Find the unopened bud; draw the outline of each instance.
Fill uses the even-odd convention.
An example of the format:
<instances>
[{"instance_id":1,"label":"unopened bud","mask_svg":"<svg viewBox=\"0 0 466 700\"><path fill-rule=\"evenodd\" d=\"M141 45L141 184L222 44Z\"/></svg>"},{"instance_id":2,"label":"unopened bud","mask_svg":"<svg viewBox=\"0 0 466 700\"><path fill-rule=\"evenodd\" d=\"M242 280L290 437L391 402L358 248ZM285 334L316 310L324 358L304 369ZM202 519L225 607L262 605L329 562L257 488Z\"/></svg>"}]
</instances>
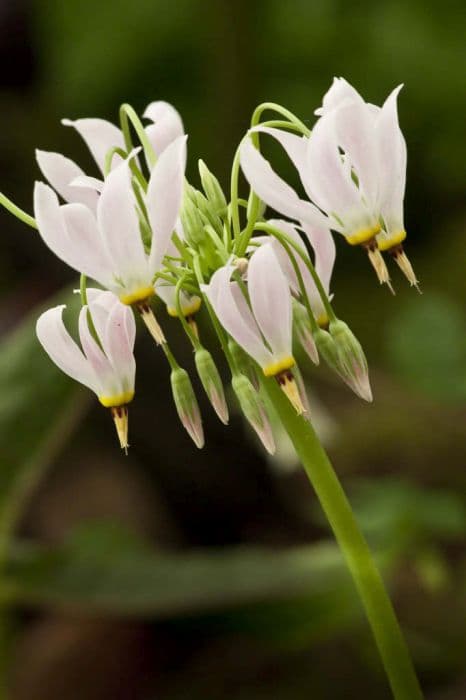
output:
<instances>
[{"instance_id":1,"label":"unopened bud","mask_svg":"<svg viewBox=\"0 0 466 700\"><path fill-rule=\"evenodd\" d=\"M205 194L207 198L213 207L217 215L221 216L226 213L227 203L225 196L218 180L211 172L203 161L199 159L198 163L199 171L202 184Z\"/></svg>"},{"instance_id":2,"label":"unopened bud","mask_svg":"<svg viewBox=\"0 0 466 700\"><path fill-rule=\"evenodd\" d=\"M217 235L222 233L222 222L215 210L213 206L205 196L199 191L195 191L195 201L202 221L204 225L209 225L213 228Z\"/></svg>"},{"instance_id":3,"label":"unopened bud","mask_svg":"<svg viewBox=\"0 0 466 700\"><path fill-rule=\"evenodd\" d=\"M259 384L254 367L248 355L234 340L230 338L228 345L229 352L232 358L234 367L232 369L239 373L244 375L249 378L255 387L258 388Z\"/></svg>"},{"instance_id":4,"label":"unopened bud","mask_svg":"<svg viewBox=\"0 0 466 700\"><path fill-rule=\"evenodd\" d=\"M293 324L299 341L303 349L314 364L319 365L319 356L314 338L312 334L308 313L304 306L295 300L293 302Z\"/></svg>"},{"instance_id":5,"label":"unopened bud","mask_svg":"<svg viewBox=\"0 0 466 700\"><path fill-rule=\"evenodd\" d=\"M199 377L206 393L212 405L220 420L226 425L229 419L228 410L225 398L223 386L221 379L214 361L209 351L204 348L199 348L195 353L195 363Z\"/></svg>"},{"instance_id":6,"label":"unopened bud","mask_svg":"<svg viewBox=\"0 0 466 700\"><path fill-rule=\"evenodd\" d=\"M367 401L372 401L372 393L369 380L368 367L366 358L362 348L359 342L346 323L340 320L330 322L329 330L337 348L339 369L341 376L359 397Z\"/></svg>"},{"instance_id":7,"label":"unopened bud","mask_svg":"<svg viewBox=\"0 0 466 700\"><path fill-rule=\"evenodd\" d=\"M204 225L196 204L191 197L191 193L189 192L184 196L183 204L180 215L181 222L185 236L189 243L196 247L204 242L206 238L204 230Z\"/></svg>"},{"instance_id":8,"label":"unopened bud","mask_svg":"<svg viewBox=\"0 0 466 700\"><path fill-rule=\"evenodd\" d=\"M232 386L244 415L257 434L265 448L270 454L274 454L275 450L275 444L269 420L263 402L249 380L245 375L235 374L232 381Z\"/></svg>"},{"instance_id":9,"label":"unopened bud","mask_svg":"<svg viewBox=\"0 0 466 700\"><path fill-rule=\"evenodd\" d=\"M202 448L204 444L204 437L200 412L196 397L188 374L183 368L179 368L172 370L170 378L173 396L178 415L183 425L198 448Z\"/></svg>"}]
</instances>

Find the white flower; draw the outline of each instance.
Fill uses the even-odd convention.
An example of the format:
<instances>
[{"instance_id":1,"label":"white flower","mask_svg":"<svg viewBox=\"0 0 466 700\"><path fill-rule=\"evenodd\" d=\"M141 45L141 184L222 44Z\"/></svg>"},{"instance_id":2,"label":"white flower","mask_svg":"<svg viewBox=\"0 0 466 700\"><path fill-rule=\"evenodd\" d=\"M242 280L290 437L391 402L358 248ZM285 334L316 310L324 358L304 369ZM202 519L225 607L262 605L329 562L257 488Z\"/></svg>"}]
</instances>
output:
<instances>
[{"instance_id":1,"label":"white flower","mask_svg":"<svg viewBox=\"0 0 466 700\"><path fill-rule=\"evenodd\" d=\"M315 254L314 264L315 270L322 284L324 291L328 298L330 295L330 284L336 253L335 243L329 231L325 229L317 229L303 224L303 230L310 242ZM326 325L328 321L326 310L313 278L307 266L295 249L289 246L301 274L308 299L314 315L319 325ZM297 297L301 297L301 292L298 279L293 265L287 252L279 240L271 236L267 236L262 239L267 245L271 245L286 276L293 294ZM276 219L278 220L269 220L269 224L285 233L287 237L300 246L303 251L307 254L303 241L296 226L287 221ZM258 239L252 238L253 242Z\"/></svg>"},{"instance_id":2,"label":"white flower","mask_svg":"<svg viewBox=\"0 0 466 700\"><path fill-rule=\"evenodd\" d=\"M260 365L266 377L276 377L281 387L299 414L304 410L297 385L290 370L295 363L292 351L292 316L291 295L289 285L271 245L266 244L259 247L249 260L247 285L248 301L244 295L245 289L237 282L230 280L235 267L230 265L221 268L214 273L209 285L202 285L202 289L208 298L220 322L233 339Z\"/></svg>"},{"instance_id":3,"label":"white flower","mask_svg":"<svg viewBox=\"0 0 466 700\"><path fill-rule=\"evenodd\" d=\"M131 304L147 300L154 292L154 276L161 266L175 226L182 200L186 157L186 137L182 136L173 141L161 154L151 174L145 202L152 234L151 250L146 252L142 239L134 194L131 185L131 175L128 161L121 162L106 178L98 203L96 216L83 204L73 203L60 206L57 196L50 187L40 182L36 183L34 193L34 209L40 235L51 250L66 263L79 272L86 274L117 295L124 304Z\"/></svg>"},{"instance_id":4,"label":"white flower","mask_svg":"<svg viewBox=\"0 0 466 700\"><path fill-rule=\"evenodd\" d=\"M248 291L250 307L238 282L231 281L231 276L235 268L229 265L221 268L214 273L209 285L203 285L203 289L222 325L233 338L262 368L265 376L273 376L293 366L291 296L288 282L271 247L263 244L251 257L248 268Z\"/></svg>"},{"instance_id":5,"label":"white flower","mask_svg":"<svg viewBox=\"0 0 466 700\"><path fill-rule=\"evenodd\" d=\"M398 123L396 101L401 85L395 89L380 108L365 102L355 89L342 79L336 79L324 99L322 108L318 112L320 116L309 137L302 137L277 129L258 126L253 131L266 133L278 140L296 167L306 193L315 206L300 199L295 191L278 176L259 152L254 148L250 139L246 139L241 146L241 165L247 179L258 196L277 211L303 224L328 227L344 235L350 245L364 244L381 281L389 283L389 277L378 249L385 250L399 246L406 236L403 220L403 203L406 174L406 145Z\"/></svg>"},{"instance_id":6,"label":"white flower","mask_svg":"<svg viewBox=\"0 0 466 700\"><path fill-rule=\"evenodd\" d=\"M134 316L129 308L120 303L117 297L110 292L93 289L87 289L89 304L82 308L79 317L79 333L81 349L66 330L62 317L64 305L49 309L40 316L36 325L37 336L42 346L57 366L72 378L91 389L98 397L102 405L112 409L122 448L127 448L127 416L126 405L133 399L136 367L133 352L136 332ZM93 330L89 328L89 313L92 320ZM93 335L93 331L97 334L98 343Z\"/></svg>"},{"instance_id":7,"label":"white flower","mask_svg":"<svg viewBox=\"0 0 466 700\"><path fill-rule=\"evenodd\" d=\"M86 176L82 169L72 160L59 153L37 150L36 157L42 174L65 201L85 204L95 212L97 207L98 195L104 185L101 179ZM88 147L102 175L104 175L106 155L114 148L125 150L123 134L119 128L107 120L95 118L84 118L75 120L63 119L62 123L76 129ZM169 144L184 133L181 117L173 106L163 100L149 103L143 115L153 122L144 128L148 138L157 156L160 156ZM111 162L112 169L122 162L121 156L115 154Z\"/></svg>"}]
</instances>

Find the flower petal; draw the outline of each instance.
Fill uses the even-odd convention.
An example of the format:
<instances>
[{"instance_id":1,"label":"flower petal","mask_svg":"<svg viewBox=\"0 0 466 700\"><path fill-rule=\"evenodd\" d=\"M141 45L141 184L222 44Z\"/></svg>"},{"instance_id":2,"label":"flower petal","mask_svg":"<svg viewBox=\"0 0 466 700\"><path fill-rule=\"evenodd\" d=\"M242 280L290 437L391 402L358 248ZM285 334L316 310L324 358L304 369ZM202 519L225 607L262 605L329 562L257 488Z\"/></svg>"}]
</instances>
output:
<instances>
[{"instance_id":1,"label":"flower petal","mask_svg":"<svg viewBox=\"0 0 466 700\"><path fill-rule=\"evenodd\" d=\"M292 341L292 323L291 296L288 283L271 246L265 245L259 248L250 259L248 270L248 289L254 316L262 332L270 347L274 357L290 356Z\"/></svg>"},{"instance_id":2,"label":"flower petal","mask_svg":"<svg viewBox=\"0 0 466 700\"><path fill-rule=\"evenodd\" d=\"M112 123L106 120L94 118L82 118L77 120L63 119L61 124L74 127L85 141L100 170L104 173L105 158L110 149L114 147L125 149L125 145L123 136L120 130ZM120 156L115 156L112 162L113 167L117 166L121 161Z\"/></svg>"},{"instance_id":3,"label":"flower petal","mask_svg":"<svg viewBox=\"0 0 466 700\"><path fill-rule=\"evenodd\" d=\"M378 170L374 123L374 116L367 104L360 99L359 101L344 101L335 111L335 121L338 144L345 152L348 160L348 166L351 165L357 175L360 189L364 195L369 207L375 207L378 193Z\"/></svg>"},{"instance_id":4,"label":"flower petal","mask_svg":"<svg viewBox=\"0 0 466 700\"><path fill-rule=\"evenodd\" d=\"M352 86L343 78L338 78L334 77L332 85L324 96L322 106L320 109L315 110L315 114L321 116L341 105L342 102L349 99L354 102L363 102L363 99L353 86Z\"/></svg>"},{"instance_id":5,"label":"flower petal","mask_svg":"<svg viewBox=\"0 0 466 700\"><path fill-rule=\"evenodd\" d=\"M76 202L81 203L89 207L92 211L96 211L98 196L96 192L86 189L77 189L71 184L77 177L86 177L80 167L72 160L58 153L36 150L36 158L40 169L42 173L52 186L63 198L66 202Z\"/></svg>"},{"instance_id":6,"label":"flower petal","mask_svg":"<svg viewBox=\"0 0 466 700\"><path fill-rule=\"evenodd\" d=\"M79 334L82 347L85 355L95 375L97 382L99 395L116 395L123 392L119 379L116 377L110 362L90 332L88 315L89 311L88 306L82 306L79 316Z\"/></svg>"},{"instance_id":7,"label":"flower petal","mask_svg":"<svg viewBox=\"0 0 466 700\"><path fill-rule=\"evenodd\" d=\"M184 127L181 117L176 109L170 104L164 101L156 101L149 104L146 108L143 116L149 119L154 123L146 127L146 132L157 156L160 156L167 146L180 136L184 135Z\"/></svg>"},{"instance_id":8,"label":"flower petal","mask_svg":"<svg viewBox=\"0 0 466 700\"><path fill-rule=\"evenodd\" d=\"M338 147L335 119L335 111L331 111L319 119L312 132L308 141L308 168L309 176L312 186L313 197L316 204L328 213L337 213L361 209L361 199L356 185L352 182L349 170L343 163Z\"/></svg>"},{"instance_id":9,"label":"flower petal","mask_svg":"<svg viewBox=\"0 0 466 700\"><path fill-rule=\"evenodd\" d=\"M97 211L97 218L100 230L106 245L108 253L113 263L113 274L119 278L124 286L129 286L137 284L150 284L152 277L149 273L146 254L144 248L139 227L139 222L136 210L136 202L132 189L129 162L125 160L107 176L99 201Z\"/></svg>"},{"instance_id":10,"label":"flower petal","mask_svg":"<svg viewBox=\"0 0 466 700\"><path fill-rule=\"evenodd\" d=\"M104 181L94 177L83 175L81 175L70 181L70 186L74 188L83 188L91 190L99 194L102 190L104 185ZM96 203L98 199L96 196Z\"/></svg>"},{"instance_id":11,"label":"flower petal","mask_svg":"<svg viewBox=\"0 0 466 700\"><path fill-rule=\"evenodd\" d=\"M184 175L186 164L186 142L187 136L183 135L174 140L163 152L156 162L149 181L146 202L149 221L152 231L152 242L149 261L150 269L153 274L160 268L168 247L177 222L182 202L184 187Z\"/></svg>"},{"instance_id":12,"label":"flower petal","mask_svg":"<svg viewBox=\"0 0 466 700\"><path fill-rule=\"evenodd\" d=\"M238 302L238 295L235 289L236 283L231 284L230 279L233 267L226 266L217 270L212 277L209 285L203 285L202 289L211 303L220 322L225 329L242 348L262 366L268 365L272 358L271 354L267 349L263 341L250 309Z\"/></svg>"},{"instance_id":13,"label":"flower petal","mask_svg":"<svg viewBox=\"0 0 466 700\"><path fill-rule=\"evenodd\" d=\"M91 277L106 287L109 283L109 259L101 242L95 220L90 210L82 204L71 204L60 206L55 192L48 186L36 181L34 191L34 211L38 226L39 233L48 247L62 260L72 268Z\"/></svg>"},{"instance_id":14,"label":"flower petal","mask_svg":"<svg viewBox=\"0 0 466 700\"><path fill-rule=\"evenodd\" d=\"M254 146L248 136L243 141L240 148L241 165L243 172L251 187L260 199L277 211L291 218L299 221L305 217L309 218L312 205L301 200L293 189L274 172L269 163Z\"/></svg>"},{"instance_id":15,"label":"flower petal","mask_svg":"<svg viewBox=\"0 0 466 700\"><path fill-rule=\"evenodd\" d=\"M388 97L378 115L376 122L376 133L379 158L380 188L380 204L383 217L389 233L404 230L403 215L403 204L406 180L407 149L405 140L399 126L397 111L397 96L403 85L399 85Z\"/></svg>"},{"instance_id":16,"label":"flower petal","mask_svg":"<svg viewBox=\"0 0 466 700\"><path fill-rule=\"evenodd\" d=\"M39 317L36 324L36 333L39 341L44 349L54 362L64 373L97 393L99 389L95 375L87 360L78 346L69 334L64 325L62 317L62 313L65 306L61 305L48 310Z\"/></svg>"}]
</instances>

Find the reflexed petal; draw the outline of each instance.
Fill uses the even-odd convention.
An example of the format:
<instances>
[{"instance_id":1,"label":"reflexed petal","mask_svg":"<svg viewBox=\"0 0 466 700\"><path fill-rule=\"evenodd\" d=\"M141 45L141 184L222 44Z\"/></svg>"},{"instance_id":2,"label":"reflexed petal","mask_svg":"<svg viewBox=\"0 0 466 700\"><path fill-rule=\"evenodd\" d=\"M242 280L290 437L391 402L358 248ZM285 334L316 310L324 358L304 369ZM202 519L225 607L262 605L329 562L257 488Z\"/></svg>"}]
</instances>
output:
<instances>
[{"instance_id":1,"label":"reflexed petal","mask_svg":"<svg viewBox=\"0 0 466 700\"><path fill-rule=\"evenodd\" d=\"M149 263L150 269L153 274L159 269L168 247L178 219L179 212L182 202L184 187L184 175L186 164L186 136L181 136L171 143L164 151L157 161L152 172L148 187L146 202L149 221L153 234Z\"/></svg>"},{"instance_id":2,"label":"reflexed petal","mask_svg":"<svg viewBox=\"0 0 466 700\"><path fill-rule=\"evenodd\" d=\"M297 135L280 129L262 126L259 125L251 129L249 133L256 132L264 133L269 135L276 139L282 146L299 173L306 165L306 159L307 137Z\"/></svg>"},{"instance_id":3,"label":"reflexed petal","mask_svg":"<svg viewBox=\"0 0 466 700\"><path fill-rule=\"evenodd\" d=\"M78 202L88 206L93 212L96 209L98 197L95 191L84 189L76 189L72 184L73 180L79 177L85 177L84 173L78 165L73 161L58 153L36 150L36 158L40 169L42 173L52 186L63 198L66 202Z\"/></svg>"},{"instance_id":4,"label":"reflexed petal","mask_svg":"<svg viewBox=\"0 0 466 700\"><path fill-rule=\"evenodd\" d=\"M104 345L105 351L112 365L115 372L120 378L125 391L134 391L134 387L136 367L135 359L133 354L135 330L135 322L133 313L131 309L118 302L111 310L107 320L107 325L105 334ZM128 335L128 327L130 327L130 332Z\"/></svg>"},{"instance_id":5,"label":"reflexed petal","mask_svg":"<svg viewBox=\"0 0 466 700\"><path fill-rule=\"evenodd\" d=\"M90 332L88 316L89 310L87 306L83 306L80 312L79 319L79 334L82 347L85 355L94 372L98 383L99 395L116 395L122 392L122 387L120 379L116 375L109 360L96 341Z\"/></svg>"},{"instance_id":6,"label":"reflexed petal","mask_svg":"<svg viewBox=\"0 0 466 700\"><path fill-rule=\"evenodd\" d=\"M219 320L226 330L242 348L260 364L264 366L271 361L271 355L265 346L250 311L245 312L244 307L239 308L230 280L232 269L229 265L216 271L213 276L209 285L203 285L202 289L210 301Z\"/></svg>"},{"instance_id":7,"label":"reflexed petal","mask_svg":"<svg viewBox=\"0 0 466 700\"><path fill-rule=\"evenodd\" d=\"M62 317L62 313L65 306L61 305L48 310L39 317L36 324L36 333L39 341L44 349L54 362L61 370L72 378L98 393L99 387L94 373L83 353L69 334L64 325Z\"/></svg>"},{"instance_id":8,"label":"reflexed petal","mask_svg":"<svg viewBox=\"0 0 466 700\"><path fill-rule=\"evenodd\" d=\"M94 191L100 193L102 190L104 185L104 181L94 177L83 175L77 177L70 182L70 186L74 188L86 188ZM97 197L96 200L97 203Z\"/></svg>"},{"instance_id":9,"label":"reflexed petal","mask_svg":"<svg viewBox=\"0 0 466 700\"><path fill-rule=\"evenodd\" d=\"M336 254L336 246L332 235L329 229L316 228L303 224L303 229L309 240L315 252L315 268L318 275L327 294L329 293L330 285Z\"/></svg>"},{"instance_id":10,"label":"reflexed petal","mask_svg":"<svg viewBox=\"0 0 466 700\"><path fill-rule=\"evenodd\" d=\"M352 182L349 170L344 165L339 152L335 124L335 112L331 111L319 120L314 128L308 141L308 167L315 203L328 213L350 211L361 208L361 200L356 185Z\"/></svg>"},{"instance_id":11,"label":"reflexed petal","mask_svg":"<svg viewBox=\"0 0 466 700\"><path fill-rule=\"evenodd\" d=\"M38 226L39 233L48 247L62 260L72 268L91 277L105 286L109 283L109 261L100 239L95 220L90 210L82 204L70 204L60 207L57 196L51 188L41 182L36 182L34 190L34 211Z\"/></svg>"},{"instance_id":12,"label":"reflexed petal","mask_svg":"<svg viewBox=\"0 0 466 700\"><path fill-rule=\"evenodd\" d=\"M248 289L254 316L263 334L270 346L273 356L291 355L292 331L291 297L288 283L271 246L266 245L260 247L251 258L248 269Z\"/></svg>"},{"instance_id":13,"label":"reflexed petal","mask_svg":"<svg viewBox=\"0 0 466 700\"><path fill-rule=\"evenodd\" d=\"M374 117L366 104L361 99L357 101L347 101L341 104L335 111L335 121L338 144L345 151L349 166L353 166L359 181L359 187L365 196L366 200L371 207L375 206L378 190L378 170L374 123Z\"/></svg>"},{"instance_id":14,"label":"reflexed petal","mask_svg":"<svg viewBox=\"0 0 466 700\"><path fill-rule=\"evenodd\" d=\"M74 127L78 132L86 143L100 170L104 171L105 158L110 149L114 147L125 149L125 145L122 133L115 125L108 121L102 119L92 118L84 118L76 120L63 119L61 124ZM111 163L113 167L117 166L121 161L120 156L115 156Z\"/></svg>"},{"instance_id":15,"label":"reflexed petal","mask_svg":"<svg viewBox=\"0 0 466 700\"><path fill-rule=\"evenodd\" d=\"M291 218L299 221L307 211L305 204L298 196L294 190L275 173L269 163L254 146L248 136L243 141L240 148L241 165L243 172L251 187L260 199L277 211Z\"/></svg>"},{"instance_id":16,"label":"reflexed petal","mask_svg":"<svg viewBox=\"0 0 466 700\"><path fill-rule=\"evenodd\" d=\"M100 230L113 263L113 271L116 276L122 279L123 283L132 284L138 281L148 284L151 279L140 231L135 198L132 190L129 163L125 161L112 171L106 179L98 205L97 216Z\"/></svg>"},{"instance_id":17,"label":"reflexed petal","mask_svg":"<svg viewBox=\"0 0 466 700\"><path fill-rule=\"evenodd\" d=\"M320 109L315 110L315 114L321 116L341 105L342 101L349 100L357 102L363 102L363 99L359 93L343 78L337 78L335 77L331 86L324 96L322 106Z\"/></svg>"},{"instance_id":18,"label":"reflexed petal","mask_svg":"<svg viewBox=\"0 0 466 700\"><path fill-rule=\"evenodd\" d=\"M148 105L143 116L153 121L155 123L146 127L146 132L157 156L160 156L167 146L177 138L184 134L184 127L181 117L175 108L169 103L162 101L156 101Z\"/></svg>"},{"instance_id":19,"label":"reflexed petal","mask_svg":"<svg viewBox=\"0 0 466 700\"><path fill-rule=\"evenodd\" d=\"M388 97L378 115L376 122L376 133L379 156L380 188L380 204L384 220L390 233L404 229L403 218L403 203L406 180L406 174L407 152L405 140L399 126L397 111L397 96L403 85L399 85Z\"/></svg>"}]
</instances>

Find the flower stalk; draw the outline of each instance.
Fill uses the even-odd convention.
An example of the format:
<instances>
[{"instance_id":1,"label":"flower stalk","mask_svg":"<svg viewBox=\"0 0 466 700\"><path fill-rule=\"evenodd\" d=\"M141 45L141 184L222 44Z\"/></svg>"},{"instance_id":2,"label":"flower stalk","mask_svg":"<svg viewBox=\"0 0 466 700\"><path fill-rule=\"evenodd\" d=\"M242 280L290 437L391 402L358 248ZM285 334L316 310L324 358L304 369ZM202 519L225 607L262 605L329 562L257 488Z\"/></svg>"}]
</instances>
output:
<instances>
[{"instance_id":1,"label":"flower stalk","mask_svg":"<svg viewBox=\"0 0 466 700\"><path fill-rule=\"evenodd\" d=\"M395 700L422 700L423 696L413 666L408 649L381 576L365 539L360 530L350 505L337 476L309 421L298 415L273 380L261 378L262 384L283 425L289 436L307 474L342 552L358 592L378 648Z\"/></svg>"}]
</instances>

